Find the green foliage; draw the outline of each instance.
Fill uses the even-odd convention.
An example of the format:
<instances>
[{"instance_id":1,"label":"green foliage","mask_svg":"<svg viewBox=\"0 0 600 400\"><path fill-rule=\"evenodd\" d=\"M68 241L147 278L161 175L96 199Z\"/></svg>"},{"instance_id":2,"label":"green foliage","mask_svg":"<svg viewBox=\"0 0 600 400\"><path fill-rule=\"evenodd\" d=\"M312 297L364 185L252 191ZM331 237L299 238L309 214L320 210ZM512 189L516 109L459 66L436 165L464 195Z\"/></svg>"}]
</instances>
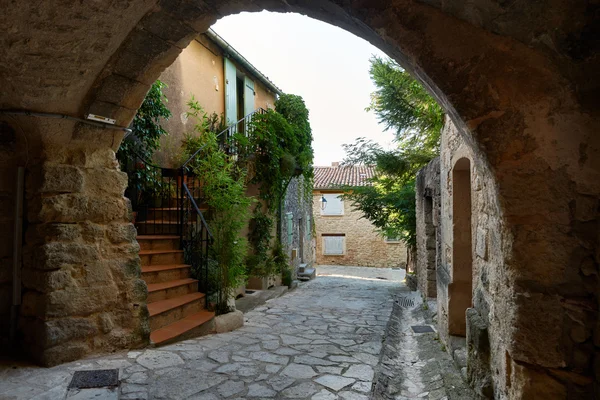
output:
<instances>
[{"instance_id":1,"label":"green foliage","mask_svg":"<svg viewBox=\"0 0 600 400\"><path fill-rule=\"evenodd\" d=\"M292 268L288 258L284 251L283 247L280 241L277 241L272 251L272 257L273 263L275 270L281 273L282 277L282 283L286 286L290 286L292 281Z\"/></svg>"},{"instance_id":2,"label":"green foliage","mask_svg":"<svg viewBox=\"0 0 600 400\"><path fill-rule=\"evenodd\" d=\"M186 153L191 154L197 150L203 149L190 165L196 175L202 177L203 188L205 199L211 211L211 217L208 223L214 239L212 252L220 267L219 280L220 289L225 295L220 297L221 303L217 305L217 311L222 312L228 311L227 300L232 294L234 289L245 281L245 259L248 252L248 244L246 239L241 236L241 232L246 225L250 216L250 209L253 199L246 196L245 171L241 170L235 161L219 148L216 134L206 127L206 115L193 99L188 104L191 110L189 115L197 120L193 133L188 135L184 145Z\"/></svg>"},{"instance_id":3,"label":"green foliage","mask_svg":"<svg viewBox=\"0 0 600 400\"><path fill-rule=\"evenodd\" d=\"M345 164L363 164L376 166L376 176L370 180L371 186L353 187L346 187L347 192L343 197L353 202L354 208L358 210L379 229L382 234L389 237L398 237L410 246L416 246L415 176L417 172L439 153L440 134L444 117L443 110L419 83L393 61L372 57L370 71L371 77L377 88L376 92L372 94L371 106L367 109L375 112L386 128L395 130L399 148L393 151L386 151L373 142L360 137L354 144L344 145L347 155Z\"/></svg>"},{"instance_id":4,"label":"green foliage","mask_svg":"<svg viewBox=\"0 0 600 400\"><path fill-rule=\"evenodd\" d=\"M249 225L248 239L252 249L252 254L248 255L247 260L247 271L249 275L260 277L265 277L276 273L276 266L272 258L269 254L269 251L273 237L272 234L274 220L261 210L261 205L257 203L252 218Z\"/></svg>"},{"instance_id":5,"label":"green foliage","mask_svg":"<svg viewBox=\"0 0 600 400\"><path fill-rule=\"evenodd\" d=\"M313 157L311 128L308 119L308 111L301 97L283 94L276 102L276 111L269 110L264 114L257 115L252 122L249 138L238 134L235 139L240 144L242 157L251 163L254 174L251 182L260 184L260 196L266 203L271 213L278 206L285 193L285 189L289 180L296 176L304 176L305 181L312 182L312 165Z\"/></svg>"},{"instance_id":6,"label":"green foliage","mask_svg":"<svg viewBox=\"0 0 600 400\"><path fill-rule=\"evenodd\" d=\"M144 191L154 193L161 193L169 188L164 187L163 182L160 178L158 169L152 167L145 162L132 165L133 161L141 157L143 160L152 161L153 156L160 145L160 139L168 134L161 125L162 121L171 117L171 113L166 106L168 100L162 91L167 85L157 79L151 87L135 116L132 125L132 132L121 144L116 154L117 159L120 164L121 170L128 171L130 187L136 187L139 194Z\"/></svg>"},{"instance_id":7,"label":"green foliage","mask_svg":"<svg viewBox=\"0 0 600 400\"><path fill-rule=\"evenodd\" d=\"M380 122L388 129L395 130L401 149L416 149L437 154L439 150L440 133L443 125L444 115L443 110L419 82L415 80L412 76L391 59L384 59L374 56L371 60L370 76L377 88L371 97L371 105L366 109L376 113Z\"/></svg>"}]
</instances>

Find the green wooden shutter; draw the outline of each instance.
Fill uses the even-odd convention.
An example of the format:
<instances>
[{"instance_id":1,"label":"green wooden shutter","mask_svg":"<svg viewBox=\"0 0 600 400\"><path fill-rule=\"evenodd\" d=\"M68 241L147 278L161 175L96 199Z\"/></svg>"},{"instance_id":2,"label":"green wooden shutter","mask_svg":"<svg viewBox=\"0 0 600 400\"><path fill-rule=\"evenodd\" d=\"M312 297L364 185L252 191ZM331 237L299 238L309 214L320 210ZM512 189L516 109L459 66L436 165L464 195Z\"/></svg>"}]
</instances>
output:
<instances>
[{"instance_id":1,"label":"green wooden shutter","mask_svg":"<svg viewBox=\"0 0 600 400\"><path fill-rule=\"evenodd\" d=\"M305 230L306 234L306 238L309 239L311 238L312 234L311 218L310 215L307 215L306 220L306 228Z\"/></svg>"},{"instance_id":2,"label":"green wooden shutter","mask_svg":"<svg viewBox=\"0 0 600 400\"><path fill-rule=\"evenodd\" d=\"M287 220L287 227L288 243L291 245L293 242L293 215L292 213L288 213L286 214Z\"/></svg>"},{"instance_id":3,"label":"green wooden shutter","mask_svg":"<svg viewBox=\"0 0 600 400\"><path fill-rule=\"evenodd\" d=\"M245 116L251 113L256 109L255 104L255 94L254 83L248 76L244 76L244 116Z\"/></svg>"},{"instance_id":4,"label":"green wooden shutter","mask_svg":"<svg viewBox=\"0 0 600 400\"><path fill-rule=\"evenodd\" d=\"M228 125L235 123L238 120L237 115L237 71L235 66L228 58L224 58L225 89L225 117Z\"/></svg>"}]
</instances>

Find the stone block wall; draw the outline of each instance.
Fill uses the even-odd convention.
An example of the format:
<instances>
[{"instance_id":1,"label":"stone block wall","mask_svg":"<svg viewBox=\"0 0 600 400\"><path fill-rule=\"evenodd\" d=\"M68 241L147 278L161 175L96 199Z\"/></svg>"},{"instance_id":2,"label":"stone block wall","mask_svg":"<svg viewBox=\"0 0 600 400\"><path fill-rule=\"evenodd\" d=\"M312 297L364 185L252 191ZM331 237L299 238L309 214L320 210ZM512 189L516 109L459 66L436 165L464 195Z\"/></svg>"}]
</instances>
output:
<instances>
[{"instance_id":1,"label":"stone block wall","mask_svg":"<svg viewBox=\"0 0 600 400\"><path fill-rule=\"evenodd\" d=\"M100 129L67 121L43 120L37 128L28 132L32 142L38 141L42 150L34 155L27 170L25 237L23 251L22 282L23 291L19 322L19 338L24 350L41 364L49 366L81 358L88 354L142 346L148 344L149 334L146 285L140 277L141 271L135 228L131 222L130 203L123 195L127 182L127 175L119 171L114 151L122 137L122 132ZM52 137L54 132L73 132L73 136L60 145L54 144ZM84 140L87 133L96 135L96 141Z\"/></svg>"},{"instance_id":2,"label":"stone block wall","mask_svg":"<svg viewBox=\"0 0 600 400\"><path fill-rule=\"evenodd\" d=\"M1 212L0 217L0 243L0 353L8 352L10 345L8 341L9 337L12 299L12 276L13 262L14 220L17 167L27 165L26 139L14 120L6 119L6 121L0 121L0 208Z\"/></svg>"},{"instance_id":3,"label":"stone block wall","mask_svg":"<svg viewBox=\"0 0 600 400\"><path fill-rule=\"evenodd\" d=\"M450 119L446 118L442 136L440 163L441 215L439 227L440 232L438 253L439 257L437 267L438 327L443 341L449 344L452 331L458 329L466 332L468 353L468 380L480 394L489 395L496 388L497 398L506 398L501 389L508 386L512 367L505 337L513 331L510 323L513 310L509 301L511 294L504 266L506 234L501 216L499 203L493 176L474 148L464 140ZM460 160L469 160L471 208L471 246L468 250L471 254L472 266L456 265L452 262L455 254L453 235L454 214L453 197L465 201L453 186L453 170ZM466 267L470 268L471 284L465 283L465 278L458 276Z\"/></svg>"},{"instance_id":4,"label":"stone block wall","mask_svg":"<svg viewBox=\"0 0 600 400\"><path fill-rule=\"evenodd\" d=\"M301 176L292 179L288 186L282 209L281 232L281 242L296 272L301 262L310 265L314 264L314 246L313 229L314 228L312 195L307 196L304 191L304 178ZM291 244L289 241L287 231L287 221L286 214L292 213L293 226L292 231L293 235ZM292 258L293 249L296 249L296 257ZM306 222L308 218L310 225Z\"/></svg>"},{"instance_id":5,"label":"stone block wall","mask_svg":"<svg viewBox=\"0 0 600 400\"><path fill-rule=\"evenodd\" d=\"M440 187L440 159L436 158L418 172L416 180L416 213L417 255L415 271L419 290L424 296L432 298L437 296L436 271L441 258Z\"/></svg>"},{"instance_id":6,"label":"stone block wall","mask_svg":"<svg viewBox=\"0 0 600 400\"><path fill-rule=\"evenodd\" d=\"M406 267L407 257L406 245L402 241L386 242L381 235L376 232L375 228L367 219L363 218L361 211L355 211L349 201L344 201L344 215L338 216L324 216L320 214L321 206L320 202L321 196L321 191L313 191L313 205L316 234L316 264L331 265L340 265L391 268L392 267ZM323 234L345 234L345 251L343 255L323 255Z\"/></svg>"}]
</instances>

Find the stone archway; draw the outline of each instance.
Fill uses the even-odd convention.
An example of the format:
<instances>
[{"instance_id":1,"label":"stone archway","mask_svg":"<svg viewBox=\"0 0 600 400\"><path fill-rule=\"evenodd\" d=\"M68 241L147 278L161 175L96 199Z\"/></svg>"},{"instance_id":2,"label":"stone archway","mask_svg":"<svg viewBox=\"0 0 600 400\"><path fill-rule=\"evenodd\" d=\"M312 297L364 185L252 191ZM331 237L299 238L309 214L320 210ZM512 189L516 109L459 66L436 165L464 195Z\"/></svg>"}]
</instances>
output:
<instances>
[{"instance_id":1,"label":"stone archway","mask_svg":"<svg viewBox=\"0 0 600 400\"><path fill-rule=\"evenodd\" d=\"M448 288L448 320L449 335L466 336L466 312L468 308L472 307L473 273L472 248L472 220L471 197L471 164L468 158L461 158L455 163L452 172L452 281Z\"/></svg>"},{"instance_id":2,"label":"stone archway","mask_svg":"<svg viewBox=\"0 0 600 400\"><path fill-rule=\"evenodd\" d=\"M501 210L502 234L497 243L503 254L489 283L493 299L492 328L502 333L491 344L494 353L511 355L494 377L498 393L535 391L535 383L552 371L562 387L576 378L593 379L592 356L597 349L597 277L600 260L598 232L599 161L599 112L596 102L600 86L598 49L594 38L594 5L558 0L543 4L400 0L386 1L172 0L124 1L16 3L6 7L0 20L7 33L2 57L0 107L62 113L81 118L90 112L115 119L118 125L127 126L152 81L171 63L197 32L205 31L218 17L242 11L268 10L299 12L335 24L368 40L392 56L424 82L448 112L464 138L495 179L495 198ZM116 169L113 150L117 148L123 134L64 120L35 119L23 116L10 121L29 136L28 156L33 160L28 187L29 225L25 247L23 315L22 331L35 357L49 364L79 357L92 351L143 345L147 337L143 285L139 279L139 263L127 213L123 177ZM103 313L86 297L90 292L102 299ZM2 176L8 176L15 164L2 165ZM9 227L2 230L10 237Z\"/></svg>"}]
</instances>

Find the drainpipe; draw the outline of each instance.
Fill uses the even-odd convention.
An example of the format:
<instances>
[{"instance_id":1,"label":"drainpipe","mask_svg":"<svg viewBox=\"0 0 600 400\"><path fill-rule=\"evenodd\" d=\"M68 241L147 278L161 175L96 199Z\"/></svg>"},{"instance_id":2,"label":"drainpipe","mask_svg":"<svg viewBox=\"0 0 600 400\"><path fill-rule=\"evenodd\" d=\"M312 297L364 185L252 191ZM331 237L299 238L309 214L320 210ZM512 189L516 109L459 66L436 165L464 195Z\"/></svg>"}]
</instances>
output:
<instances>
[{"instance_id":1,"label":"drainpipe","mask_svg":"<svg viewBox=\"0 0 600 400\"><path fill-rule=\"evenodd\" d=\"M23 225L23 203L25 167L18 167L17 174L15 205L14 237L13 250L12 288L12 298L11 315L9 336L10 342L14 344L16 341L16 335L19 309L21 302L21 269L22 245L23 233L22 229Z\"/></svg>"}]
</instances>

